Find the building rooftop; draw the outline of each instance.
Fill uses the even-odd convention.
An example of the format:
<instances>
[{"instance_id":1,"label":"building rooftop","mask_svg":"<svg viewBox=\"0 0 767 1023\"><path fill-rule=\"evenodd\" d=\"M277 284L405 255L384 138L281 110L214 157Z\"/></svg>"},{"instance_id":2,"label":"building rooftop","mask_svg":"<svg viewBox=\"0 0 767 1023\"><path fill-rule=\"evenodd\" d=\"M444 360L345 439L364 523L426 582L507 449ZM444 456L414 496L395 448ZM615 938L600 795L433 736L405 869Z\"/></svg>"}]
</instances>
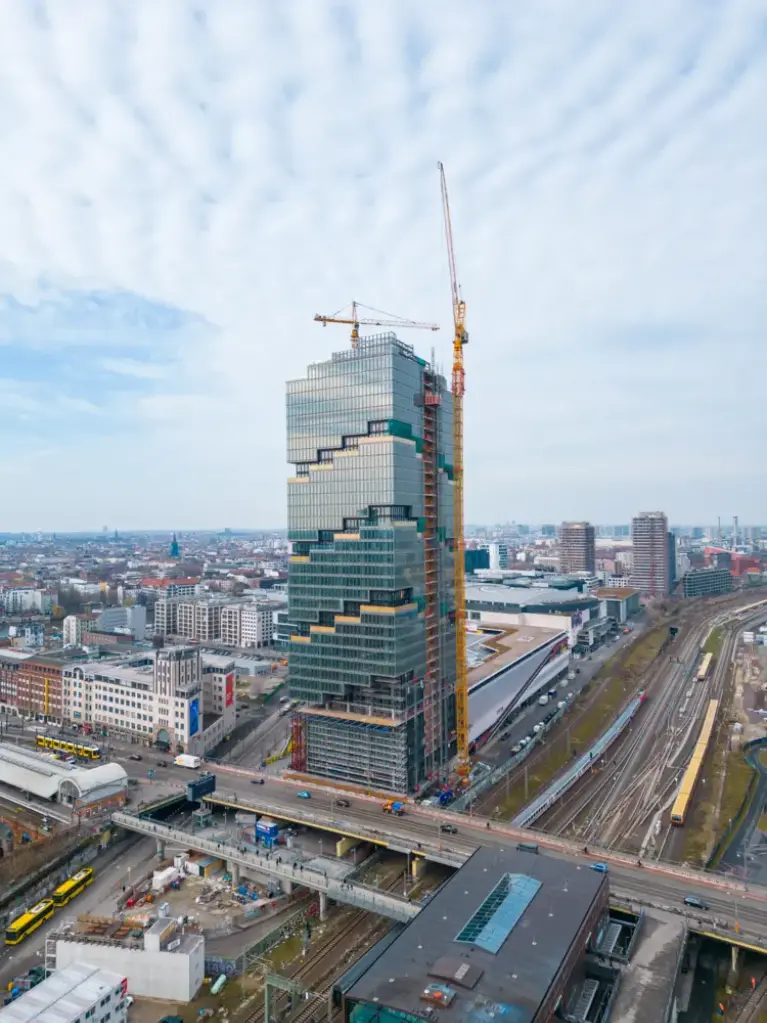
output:
<instances>
[{"instance_id":1,"label":"building rooftop","mask_svg":"<svg viewBox=\"0 0 767 1023\"><path fill-rule=\"evenodd\" d=\"M79 799L90 796L102 789L115 787L122 788L127 787L127 773L118 763L104 763L92 768L86 768L67 763L36 751L7 743L0 743L0 776L2 783L47 800L63 796ZM75 743L79 740L75 737L71 740Z\"/></svg>"},{"instance_id":2,"label":"building rooftop","mask_svg":"<svg viewBox=\"0 0 767 1023\"><path fill-rule=\"evenodd\" d=\"M124 986L124 979L122 975L84 963L76 963L55 971L52 975L8 1005L0 1009L0 1023L66 1023L84 1016L93 1004L110 995L117 1002L123 992L119 996L115 993Z\"/></svg>"},{"instance_id":3,"label":"building rooftop","mask_svg":"<svg viewBox=\"0 0 767 1023\"><path fill-rule=\"evenodd\" d=\"M448 1023L488 1023L501 1016L505 1023L531 1023L573 946L585 919L607 885L607 876L578 865L515 850L479 848L454 876L438 891L417 916L347 992L347 998L384 1005L426 1019L435 1019L433 1005L439 1005L439 1020ZM433 997L424 997L429 986L437 987Z\"/></svg>"},{"instance_id":4,"label":"building rooftop","mask_svg":"<svg viewBox=\"0 0 767 1023\"><path fill-rule=\"evenodd\" d=\"M470 741L476 740L520 699L529 697L547 683L541 681L536 688L535 682L528 686L537 671L559 646L566 650L567 635L564 631L523 626L518 630L498 637L480 636L479 640L491 641L499 652L469 670L469 701Z\"/></svg>"},{"instance_id":5,"label":"building rooftop","mask_svg":"<svg viewBox=\"0 0 767 1023\"><path fill-rule=\"evenodd\" d=\"M545 605L553 612L559 604L564 608L594 606L597 599L588 594L583 594L569 590L563 590L551 587L532 587L497 584L474 584L468 583L466 589L466 599L467 605L475 603L494 605L512 610L516 609L523 610Z\"/></svg>"},{"instance_id":6,"label":"building rooftop","mask_svg":"<svg viewBox=\"0 0 767 1023\"><path fill-rule=\"evenodd\" d=\"M602 587L593 591L593 594L600 599L624 599L639 594L639 590L629 587Z\"/></svg>"}]
</instances>

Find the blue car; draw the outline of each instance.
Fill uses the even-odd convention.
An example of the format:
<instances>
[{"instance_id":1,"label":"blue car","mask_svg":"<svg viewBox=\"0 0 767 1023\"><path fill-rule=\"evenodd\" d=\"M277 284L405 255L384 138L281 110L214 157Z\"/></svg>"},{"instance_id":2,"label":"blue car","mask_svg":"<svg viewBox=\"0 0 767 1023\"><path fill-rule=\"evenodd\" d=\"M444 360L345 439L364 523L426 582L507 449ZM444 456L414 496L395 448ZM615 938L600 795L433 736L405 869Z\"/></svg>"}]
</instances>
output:
<instances>
[{"instance_id":1,"label":"blue car","mask_svg":"<svg viewBox=\"0 0 767 1023\"><path fill-rule=\"evenodd\" d=\"M297 793L298 798L305 799L311 799L311 793L305 790L302 790Z\"/></svg>"},{"instance_id":2,"label":"blue car","mask_svg":"<svg viewBox=\"0 0 767 1023\"><path fill-rule=\"evenodd\" d=\"M608 873L608 867L605 863L598 862L591 865L591 869L603 873Z\"/></svg>"}]
</instances>

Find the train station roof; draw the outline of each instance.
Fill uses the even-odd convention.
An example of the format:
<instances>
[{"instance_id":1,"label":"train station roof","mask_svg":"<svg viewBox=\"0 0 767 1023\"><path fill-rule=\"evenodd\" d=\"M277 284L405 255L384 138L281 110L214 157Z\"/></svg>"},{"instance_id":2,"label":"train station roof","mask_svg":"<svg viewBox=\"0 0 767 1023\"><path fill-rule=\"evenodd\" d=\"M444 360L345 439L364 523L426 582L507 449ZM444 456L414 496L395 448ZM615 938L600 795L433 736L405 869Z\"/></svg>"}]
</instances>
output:
<instances>
[{"instance_id":1,"label":"train station roof","mask_svg":"<svg viewBox=\"0 0 767 1023\"><path fill-rule=\"evenodd\" d=\"M89 768L68 764L36 751L7 743L0 743L0 777L3 783L41 799L69 803L78 801L89 802L99 798L100 792L112 788L127 788L127 774L120 764L108 763Z\"/></svg>"},{"instance_id":2,"label":"train station roof","mask_svg":"<svg viewBox=\"0 0 767 1023\"><path fill-rule=\"evenodd\" d=\"M429 1005L438 1006L439 1019L449 1023L488 1023L500 1017L507 1023L532 1023L553 986L562 979L563 965L574 948L585 945L582 932L592 910L606 900L607 877L580 865L528 852L485 847L478 849L457 873L426 903L421 911L346 992L346 997L365 1004L355 1011L355 1018L365 1021L365 1005L371 1008L371 1019L383 1006L423 1019Z\"/></svg>"}]
</instances>

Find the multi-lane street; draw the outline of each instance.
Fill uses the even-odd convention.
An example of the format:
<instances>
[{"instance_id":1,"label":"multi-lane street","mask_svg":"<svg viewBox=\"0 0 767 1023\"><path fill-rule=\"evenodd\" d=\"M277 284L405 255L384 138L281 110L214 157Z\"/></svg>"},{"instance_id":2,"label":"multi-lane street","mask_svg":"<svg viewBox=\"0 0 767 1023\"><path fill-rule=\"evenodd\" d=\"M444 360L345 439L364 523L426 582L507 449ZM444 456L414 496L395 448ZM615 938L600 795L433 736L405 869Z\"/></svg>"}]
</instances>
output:
<instances>
[{"instance_id":1,"label":"multi-lane street","mask_svg":"<svg viewBox=\"0 0 767 1023\"><path fill-rule=\"evenodd\" d=\"M408 806L404 817L392 817L383 813L380 803L373 798L329 790L319 785L309 786L269 777L263 785L253 784L254 776L219 769L216 799L232 807L248 808L288 821L339 834L347 834L412 855L421 855L458 867L480 844L506 848L521 840L536 841L542 853L582 863L584 870L597 860L607 865L616 894L685 912L684 897L694 894L710 906L710 913L702 915L728 923L732 931L736 922L743 932L767 936L767 889L742 885L715 875L655 863L640 867L628 857L594 848L585 853L583 846L562 839L520 831L493 823L489 829L484 818L459 816L427 807ZM181 785L181 768L169 771L168 781ZM443 823L458 827L456 835L440 831ZM298 791L310 791L311 799L300 799ZM338 799L348 800L349 807L337 806Z\"/></svg>"}]
</instances>

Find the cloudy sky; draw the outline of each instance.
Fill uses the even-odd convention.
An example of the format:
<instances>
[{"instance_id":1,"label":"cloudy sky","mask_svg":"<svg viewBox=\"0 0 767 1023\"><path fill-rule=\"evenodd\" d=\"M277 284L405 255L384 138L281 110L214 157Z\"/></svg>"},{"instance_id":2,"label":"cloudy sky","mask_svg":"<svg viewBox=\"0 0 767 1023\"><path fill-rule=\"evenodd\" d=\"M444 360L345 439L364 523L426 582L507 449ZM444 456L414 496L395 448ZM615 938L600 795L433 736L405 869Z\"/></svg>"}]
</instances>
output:
<instances>
[{"instance_id":1,"label":"cloudy sky","mask_svg":"<svg viewBox=\"0 0 767 1023\"><path fill-rule=\"evenodd\" d=\"M449 365L451 316L436 162L447 165L460 278L468 308L466 431L468 521L626 520L639 509L662 508L676 521L708 522L737 513L741 522L767 522L765 451L767 354L767 5L764 0L417 0L2 0L0 15L0 530L280 526L285 516L284 381L348 342L344 327L320 328L311 318L357 300L406 317L443 323L441 334L410 332L405 339Z\"/></svg>"}]
</instances>

